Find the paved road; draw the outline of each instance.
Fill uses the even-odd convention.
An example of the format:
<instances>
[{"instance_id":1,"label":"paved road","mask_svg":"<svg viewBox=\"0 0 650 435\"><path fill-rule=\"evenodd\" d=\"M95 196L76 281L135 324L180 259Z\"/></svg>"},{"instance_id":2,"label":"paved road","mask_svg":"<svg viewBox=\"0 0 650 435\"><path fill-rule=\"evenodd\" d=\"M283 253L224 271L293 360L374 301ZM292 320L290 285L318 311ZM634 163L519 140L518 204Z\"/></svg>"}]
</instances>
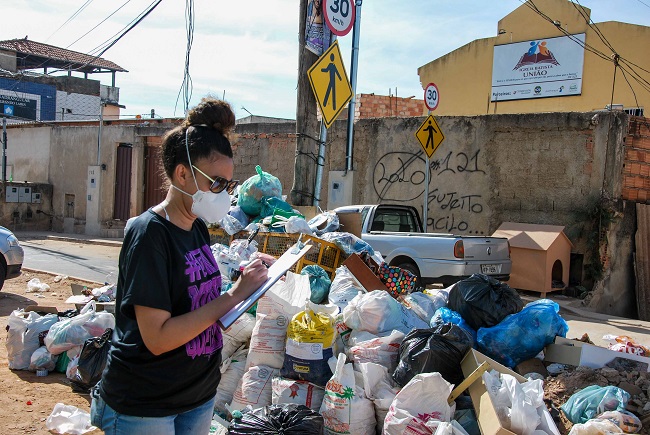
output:
<instances>
[{"instance_id":1,"label":"paved road","mask_svg":"<svg viewBox=\"0 0 650 435\"><path fill-rule=\"evenodd\" d=\"M42 270L59 274L73 276L99 282L109 281L115 282L117 278L117 268L120 249L119 247L97 245L66 241L34 238L35 239L19 239L25 252L24 267Z\"/></svg>"}]
</instances>

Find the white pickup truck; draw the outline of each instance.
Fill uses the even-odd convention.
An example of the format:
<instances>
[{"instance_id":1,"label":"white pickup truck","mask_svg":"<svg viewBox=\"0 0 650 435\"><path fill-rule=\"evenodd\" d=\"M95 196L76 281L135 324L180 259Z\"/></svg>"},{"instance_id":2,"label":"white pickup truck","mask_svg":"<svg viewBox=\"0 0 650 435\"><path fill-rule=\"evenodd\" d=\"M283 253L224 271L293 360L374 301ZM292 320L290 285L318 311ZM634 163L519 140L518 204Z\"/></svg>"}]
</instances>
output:
<instances>
[{"instance_id":1,"label":"white pickup truck","mask_svg":"<svg viewBox=\"0 0 650 435\"><path fill-rule=\"evenodd\" d=\"M360 214L361 224L361 238L382 254L387 263L410 271L417 275L423 284L436 283L451 284L476 273L481 273L502 281L509 280L511 270L510 247L507 239L499 237L465 236L436 233L424 233L418 211L414 207L399 205L352 205L338 208L334 210L343 221L346 214Z\"/></svg>"}]
</instances>

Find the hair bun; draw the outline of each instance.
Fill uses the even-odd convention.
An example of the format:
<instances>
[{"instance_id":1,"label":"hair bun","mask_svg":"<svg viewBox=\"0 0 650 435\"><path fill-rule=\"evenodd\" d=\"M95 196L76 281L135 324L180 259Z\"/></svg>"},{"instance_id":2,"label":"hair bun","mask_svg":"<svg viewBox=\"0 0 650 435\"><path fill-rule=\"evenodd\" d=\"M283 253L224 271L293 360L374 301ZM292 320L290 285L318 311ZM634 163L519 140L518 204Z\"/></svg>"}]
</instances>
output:
<instances>
[{"instance_id":1,"label":"hair bun","mask_svg":"<svg viewBox=\"0 0 650 435\"><path fill-rule=\"evenodd\" d=\"M229 103L212 97L204 97L198 105L190 110L184 123L184 127L195 126L204 126L215 130L225 136L231 132L235 125L235 115Z\"/></svg>"}]
</instances>

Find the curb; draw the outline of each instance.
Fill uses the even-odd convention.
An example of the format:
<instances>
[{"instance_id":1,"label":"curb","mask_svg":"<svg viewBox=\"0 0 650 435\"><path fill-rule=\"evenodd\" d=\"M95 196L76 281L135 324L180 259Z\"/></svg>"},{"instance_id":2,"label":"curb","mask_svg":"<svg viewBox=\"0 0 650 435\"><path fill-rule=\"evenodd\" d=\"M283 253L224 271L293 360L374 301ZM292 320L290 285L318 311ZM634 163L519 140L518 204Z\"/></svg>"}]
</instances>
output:
<instances>
[{"instance_id":1,"label":"curb","mask_svg":"<svg viewBox=\"0 0 650 435\"><path fill-rule=\"evenodd\" d=\"M95 285L99 286L103 286L105 284L87 279L74 276L66 275L61 274L43 270L35 269L27 267L22 267L21 271L23 272L38 273L50 275L55 277L58 276L67 276L67 279L78 281Z\"/></svg>"},{"instance_id":2,"label":"curb","mask_svg":"<svg viewBox=\"0 0 650 435\"><path fill-rule=\"evenodd\" d=\"M85 239L69 237L48 235L45 239L52 240L70 242L77 243L90 244L106 246L117 247L121 247L123 243L122 241L115 241L99 239Z\"/></svg>"}]
</instances>

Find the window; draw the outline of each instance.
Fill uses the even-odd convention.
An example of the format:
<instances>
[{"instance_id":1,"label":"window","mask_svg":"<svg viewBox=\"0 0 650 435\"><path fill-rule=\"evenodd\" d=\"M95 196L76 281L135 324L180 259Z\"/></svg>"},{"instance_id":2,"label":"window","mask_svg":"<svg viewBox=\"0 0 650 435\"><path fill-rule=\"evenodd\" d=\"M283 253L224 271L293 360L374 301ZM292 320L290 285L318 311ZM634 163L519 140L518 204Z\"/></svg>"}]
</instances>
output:
<instances>
[{"instance_id":1,"label":"window","mask_svg":"<svg viewBox=\"0 0 650 435\"><path fill-rule=\"evenodd\" d=\"M403 209L392 209L382 208L375 214L371 228L371 231L403 232L416 232L418 231L414 216L412 214L409 210Z\"/></svg>"},{"instance_id":2,"label":"window","mask_svg":"<svg viewBox=\"0 0 650 435\"><path fill-rule=\"evenodd\" d=\"M642 108L637 108L639 107L635 108L631 108L623 109L625 110L623 111L632 116L636 116L643 117L644 115L644 109Z\"/></svg>"}]
</instances>

